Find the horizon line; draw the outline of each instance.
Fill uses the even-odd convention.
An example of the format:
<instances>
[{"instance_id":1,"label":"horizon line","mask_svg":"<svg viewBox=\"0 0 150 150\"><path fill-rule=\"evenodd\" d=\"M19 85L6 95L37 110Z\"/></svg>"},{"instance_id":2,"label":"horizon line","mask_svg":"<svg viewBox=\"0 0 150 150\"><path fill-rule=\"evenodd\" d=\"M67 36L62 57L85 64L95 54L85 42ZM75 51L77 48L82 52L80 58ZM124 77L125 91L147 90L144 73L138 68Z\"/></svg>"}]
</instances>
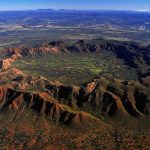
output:
<instances>
[{"instance_id":1,"label":"horizon line","mask_svg":"<svg viewBox=\"0 0 150 150\"><path fill-rule=\"evenodd\" d=\"M130 10L126 9L122 10L124 9L66 9L62 8L58 9L48 8L38 8L36 9L19 9L21 10L18 9L14 10L16 9L12 10L14 9L10 10L0 10L0 12L4 12L17 11L32 11L43 10L44 12L44 10L59 11L128 11L143 12L150 12L150 10L143 10L145 9L138 10L130 9L132 10L128 9Z\"/></svg>"}]
</instances>

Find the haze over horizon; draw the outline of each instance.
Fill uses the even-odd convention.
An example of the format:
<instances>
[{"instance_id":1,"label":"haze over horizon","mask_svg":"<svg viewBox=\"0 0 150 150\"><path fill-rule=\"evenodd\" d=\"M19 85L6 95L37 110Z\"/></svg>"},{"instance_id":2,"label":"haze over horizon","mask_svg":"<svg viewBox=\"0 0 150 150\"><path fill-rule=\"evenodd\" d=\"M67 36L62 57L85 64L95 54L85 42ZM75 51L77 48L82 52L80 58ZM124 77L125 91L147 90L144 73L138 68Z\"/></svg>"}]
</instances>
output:
<instances>
[{"instance_id":1,"label":"haze over horizon","mask_svg":"<svg viewBox=\"0 0 150 150\"><path fill-rule=\"evenodd\" d=\"M146 0L120 0L85 0L78 0L69 2L71 1L69 0L50 0L52 1L47 0L41 1L43 0L38 0L38 2L35 0L21 0L23 1L17 0L6 0L1 2L0 3L0 11L19 10L25 10L44 9L49 9L47 8L54 9L67 9L86 10L129 10L146 11L150 11L150 1Z\"/></svg>"}]
</instances>

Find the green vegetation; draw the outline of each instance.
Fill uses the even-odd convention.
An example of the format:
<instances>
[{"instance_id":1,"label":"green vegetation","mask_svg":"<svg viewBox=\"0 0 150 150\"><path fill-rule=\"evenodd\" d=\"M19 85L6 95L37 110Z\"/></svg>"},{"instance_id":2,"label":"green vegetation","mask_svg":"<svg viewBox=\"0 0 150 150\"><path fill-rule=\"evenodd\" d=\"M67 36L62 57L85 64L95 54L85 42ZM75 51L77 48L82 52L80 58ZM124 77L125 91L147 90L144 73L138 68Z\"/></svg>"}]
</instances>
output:
<instances>
[{"instance_id":1,"label":"green vegetation","mask_svg":"<svg viewBox=\"0 0 150 150\"><path fill-rule=\"evenodd\" d=\"M99 55L100 54L93 54L85 53L87 54L71 53L60 53L56 54L52 54L46 57L30 58L21 59L14 62L12 66L17 68L28 74L30 74L34 76L43 76L51 80L57 80L63 83L71 85L71 84L80 85L87 82L91 81L96 76L100 74L102 75L109 76L118 76L122 78L122 76L120 76L120 73L126 72L127 68L123 65L122 66L123 62L116 62L119 60L115 59L109 59L109 56L107 56L103 54ZM114 57L116 56L111 56Z\"/></svg>"}]
</instances>

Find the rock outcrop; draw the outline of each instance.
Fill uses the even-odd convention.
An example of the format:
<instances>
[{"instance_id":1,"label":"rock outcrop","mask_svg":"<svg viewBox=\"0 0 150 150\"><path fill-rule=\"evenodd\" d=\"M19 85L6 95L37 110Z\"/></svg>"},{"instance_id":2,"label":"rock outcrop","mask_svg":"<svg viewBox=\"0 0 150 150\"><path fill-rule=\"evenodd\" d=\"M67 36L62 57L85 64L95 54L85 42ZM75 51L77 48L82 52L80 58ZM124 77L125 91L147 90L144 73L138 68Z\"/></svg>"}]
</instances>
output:
<instances>
[{"instance_id":1,"label":"rock outcrop","mask_svg":"<svg viewBox=\"0 0 150 150\"><path fill-rule=\"evenodd\" d=\"M0 61L0 68L6 70L4 69L8 69L14 61L12 58L7 58Z\"/></svg>"},{"instance_id":2,"label":"rock outcrop","mask_svg":"<svg viewBox=\"0 0 150 150\"><path fill-rule=\"evenodd\" d=\"M52 121L56 123L67 124L67 125L73 122L74 121L78 121L78 123L82 121L84 121L84 117L86 120L86 117L90 119L90 114L88 117L88 113L84 113L71 110L72 109L67 108L67 106L63 105L60 104L47 94L45 93L36 93L19 91L8 87L2 87L4 86L0 87L0 112L9 111L13 113L15 112L17 115L17 112L21 111L22 115L23 114L25 110L27 114L27 111L29 111L33 110L37 115L39 114L44 115L44 116L48 121ZM20 112L19 115L21 115Z\"/></svg>"}]
</instances>

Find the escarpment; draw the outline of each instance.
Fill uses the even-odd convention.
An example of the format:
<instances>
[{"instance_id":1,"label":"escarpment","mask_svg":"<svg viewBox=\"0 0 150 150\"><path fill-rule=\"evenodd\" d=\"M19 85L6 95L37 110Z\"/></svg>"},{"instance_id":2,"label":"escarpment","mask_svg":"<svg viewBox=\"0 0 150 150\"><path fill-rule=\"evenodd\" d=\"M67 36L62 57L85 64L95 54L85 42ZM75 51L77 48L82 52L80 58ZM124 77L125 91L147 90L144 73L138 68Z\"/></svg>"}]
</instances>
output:
<instances>
[{"instance_id":1,"label":"escarpment","mask_svg":"<svg viewBox=\"0 0 150 150\"><path fill-rule=\"evenodd\" d=\"M98 116L102 115L115 116L120 116L124 117L128 116L139 117L150 113L149 102L150 104L149 94L150 90L143 87L138 83L127 83L130 85L124 85L123 81L115 81L112 83L109 82L103 78L101 79L96 79L92 82L87 85L84 89L80 88L71 87L63 86L57 88L57 91L55 95L60 101L69 104L67 105L75 106L84 109L88 111L88 109L92 111L92 113L97 113Z\"/></svg>"},{"instance_id":2,"label":"escarpment","mask_svg":"<svg viewBox=\"0 0 150 150\"><path fill-rule=\"evenodd\" d=\"M89 118L90 120L90 114L89 117L87 112L87 116L85 113L79 112L69 109L69 106L62 105L60 104L47 94L45 93L36 93L19 91L11 88L4 87L0 87L0 112L4 112L6 111L11 113L15 113L22 117L24 117L25 113L32 111L34 112L34 115L43 115L47 121L51 122L64 124L68 125L72 123L77 121L79 123L85 120L83 119Z\"/></svg>"},{"instance_id":3,"label":"escarpment","mask_svg":"<svg viewBox=\"0 0 150 150\"><path fill-rule=\"evenodd\" d=\"M123 117L125 118L130 116L133 117L142 117L150 113L150 88L143 86L140 82L136 81L130 81L126 82L121 80L114 79L114 80L102 77L98 77L83 87L75 86L68 86L61 83L55 81L51 81L43 77L34 77L24 74L20 71L16 69L8 69L7 71L3 71L1 76L1 81L9 80L9 83L5 83L5 86L24 91L34 91L38 93L42 90L45 95L49 95L57 103L65 105L69 107L73 110L81 110L94 114L98 117L102 116L101 115L118 118ZM23 100L29 100L35 103L32 108L39 112L42 110L44 105L46 105L44 100L38 95L33 96L24 96ZM4 98L11 95L11 98L15 99L11 93L13 90L8 90L9 92L4 96L2 91L0 96ZM7 99L3 105L2 104L2 109L6 107L7 103L11 103L11 99ZM51 107L52 104L45 102L49 105L45 106L46 115L50 111L46 109L47 107ZM19 90L17 93L17 97L20 97ZM9 70L14 72L8 74ZM16 103L13 105L17 107ZM25 93L20 95L26 95ZM54 111L58 107L55 107ZM27 104L30 105L31 102Z\"/></svg>"}]
</instances>

